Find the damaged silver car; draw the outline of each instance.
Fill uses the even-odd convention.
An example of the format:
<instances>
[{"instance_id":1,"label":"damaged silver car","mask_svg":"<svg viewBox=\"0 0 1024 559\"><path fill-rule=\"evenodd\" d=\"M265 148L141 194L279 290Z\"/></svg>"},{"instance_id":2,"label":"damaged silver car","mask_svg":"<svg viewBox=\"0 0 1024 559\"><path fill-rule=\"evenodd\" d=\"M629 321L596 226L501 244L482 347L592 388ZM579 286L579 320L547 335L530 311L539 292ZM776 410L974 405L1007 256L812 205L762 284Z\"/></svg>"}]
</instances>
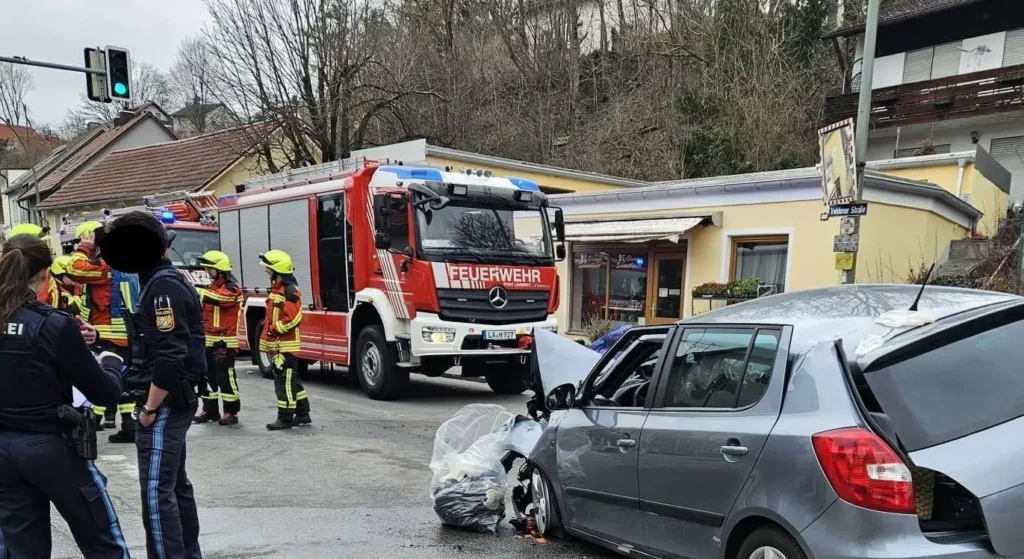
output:
<instances>
[{"instance_id":1,"label":"damaged silver car","mask_svg":"<svg viewBox=\"0 0 1024 559\"><path fill-rule=\"evenodd\" d=\"M577 536L629 556L667 558L973 558L1024 556L1024 371L1024 298L996 293L940 287L863 285L834 287L773 296L724 308L671 325L633 328L602 356L549 332L538 332L534 344L535 395L527 416L518 417L507 442L506 467L522 457L513 498L518 514L532 517L536 533Z\"/></svg>"}]
</instances>

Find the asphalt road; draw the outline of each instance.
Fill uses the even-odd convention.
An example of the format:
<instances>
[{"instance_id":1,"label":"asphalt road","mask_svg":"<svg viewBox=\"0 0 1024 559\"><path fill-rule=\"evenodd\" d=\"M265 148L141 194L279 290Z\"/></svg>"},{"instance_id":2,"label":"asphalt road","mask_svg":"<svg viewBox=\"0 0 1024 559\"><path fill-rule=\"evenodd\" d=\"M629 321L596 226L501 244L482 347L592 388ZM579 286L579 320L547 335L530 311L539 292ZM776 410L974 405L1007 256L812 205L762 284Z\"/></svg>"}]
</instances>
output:
<instances>
[{"instance_id":1,"label":"asphalt road","mask_svg":"<svg viewBox=\"0 0 1024 559\"><path fill-rule=\"evenodd\" d=\"M238 367L242 401L241 424L228 427L210 424L192 426L188 440L188 469L200 505L201 543L206 558L403 558L526 558L537 557L588 558L613 556L591 545L553 540L543 544L517 536L505 521L496 535L475 534L443 527L433 512L428 494L433 436L438 426L466 403L498 403L516 414L525 411L526 396L496 396L482 383L414 375L409 397L399 402L376 402L345 386L340 374L323 378L315 366L308 384L314 425L281 432L266 432L265 424L274 419L276 407L271 380L262 380L252 367ZM105 430L101 435L98 466L108 478L108 487L133 556L145 557L137 465L133 445L107 443ZM81 557L58 513L53 512L54 558Z\"/></svg>"}]
</instances>

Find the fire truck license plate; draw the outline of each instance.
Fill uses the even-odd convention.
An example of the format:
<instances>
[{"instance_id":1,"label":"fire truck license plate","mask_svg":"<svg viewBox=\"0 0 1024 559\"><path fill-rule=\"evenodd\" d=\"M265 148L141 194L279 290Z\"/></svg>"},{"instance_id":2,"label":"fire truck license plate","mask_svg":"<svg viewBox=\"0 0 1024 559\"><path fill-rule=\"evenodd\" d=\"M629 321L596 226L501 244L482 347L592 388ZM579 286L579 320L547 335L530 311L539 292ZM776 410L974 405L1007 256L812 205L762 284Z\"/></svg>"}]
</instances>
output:
<instances>
[{"instance_id":1,"label":"fire truck license plate","mask_svg":"<svg viewBox=\"0 0 1024 559\"><path fill-rule=\"evenodd\" d=\"M483 339L490 340L514 340L516 337L516 332L513 330L492 330L483 332Z\"/></svg>"}]
</instances>

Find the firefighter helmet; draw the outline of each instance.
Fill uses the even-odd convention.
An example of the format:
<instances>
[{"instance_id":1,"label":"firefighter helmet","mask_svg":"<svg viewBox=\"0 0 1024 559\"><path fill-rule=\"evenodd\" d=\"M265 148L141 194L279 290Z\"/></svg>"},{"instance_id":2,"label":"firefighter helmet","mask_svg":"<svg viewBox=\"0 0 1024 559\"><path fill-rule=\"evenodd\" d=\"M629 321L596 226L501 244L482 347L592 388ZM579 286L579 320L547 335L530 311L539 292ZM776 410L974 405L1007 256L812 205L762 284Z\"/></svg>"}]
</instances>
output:
<instances>
[{"instance_id":1,"label":"firefighter helmet","mask_svg":"<svg viewBox=\"0 0 1024 559\"><path fill-rule=\"evenodd\" d=\"M66 274L70 265L72 260L70 256L64 255L55 258L50 267L51 275L62 275Z\"/></svg>"},{"instance_id":2,"label":"firefighter helmet","mask_svg":"<svg viewBox=\"0 0 1024 559\"><path fill-rule=\"evenodd\" d=\"M199 260L199 264L204 267L213 269L224 272L232 272L232 266L228 255L220 251L211 250L202 255Z\"/></svg>"},{"instance_id":3,"label":"firefighter helmet","mask_svg":"<svg viewBox=\"0 0 1024 559\"><path fill-rule=\"evenodd\" d=\"M92 233L104 227L103 223L96 221L88 221L83 223L77 227L75 235L77 239L81 239L85 234Z\"/></svg>"},{"instance_id":4,"label":"firefighter helmet","mask_svg":"<svg viewBox=\"0 0 1024 559\"><path fill-rule=\"evenodd\" d=\"M11 230L10 237L26 234L43 239L47 237L49 232L49 228L30 223L24 223L16 226Z\"/></svg>"},{"instance_id":5,"label":"firefighter helmet","mask_svg":"<svg viewBox=\"0 0 1024 559\"><path fill-rule=\"evenodd\" d=\"M269 269L278 274L294 274L294 267L291 257L283 251L279 250L270 250L265 253L259 255L261 265Z\"/></svg>"}]
</instances>

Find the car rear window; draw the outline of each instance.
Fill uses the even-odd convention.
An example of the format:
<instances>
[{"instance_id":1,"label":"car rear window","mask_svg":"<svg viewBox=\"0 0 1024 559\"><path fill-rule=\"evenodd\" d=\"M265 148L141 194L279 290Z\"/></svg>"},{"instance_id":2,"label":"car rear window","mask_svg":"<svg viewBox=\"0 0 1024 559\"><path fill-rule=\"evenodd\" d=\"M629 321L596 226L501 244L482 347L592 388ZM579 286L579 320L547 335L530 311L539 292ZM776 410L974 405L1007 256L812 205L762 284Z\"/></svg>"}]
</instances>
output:
<instances>
[{"instance_id":1,"label":"car rear window","mask_svg":"<svg viewBox=\"0 0 1024 559\"><path fill-rule=\"evenodd\" d=\"M900 441L909 452L948 442L992 427L1024 415L1024 322L1019 321L997 327L945 345L879 370L864 375L881 408L893 421Z\"/></svg>"}]
</instances>

